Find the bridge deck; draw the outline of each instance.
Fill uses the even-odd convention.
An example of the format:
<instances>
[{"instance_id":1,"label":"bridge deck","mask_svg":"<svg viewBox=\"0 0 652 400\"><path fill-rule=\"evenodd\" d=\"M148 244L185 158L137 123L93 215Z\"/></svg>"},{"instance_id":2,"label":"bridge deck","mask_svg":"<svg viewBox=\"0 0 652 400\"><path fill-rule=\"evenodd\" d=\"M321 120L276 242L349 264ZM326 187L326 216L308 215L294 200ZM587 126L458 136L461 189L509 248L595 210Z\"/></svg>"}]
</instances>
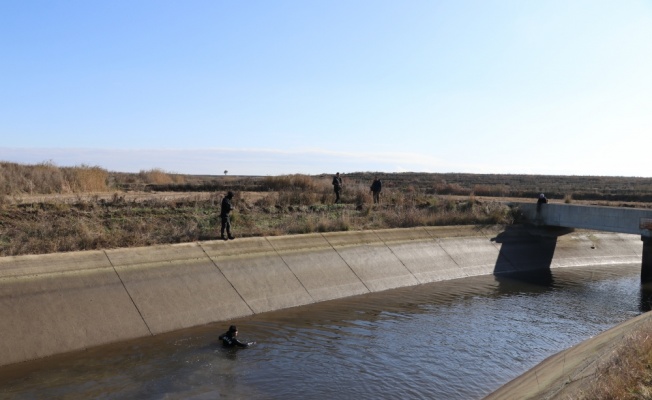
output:
<instances>
[{"instance_id":1,"label":"bridge deck","mask_svg":"<svg viewBox=\"0 0 652 400\"><path fill-rule=\"evenodd\" d=\"M537 211L537 203L511 203L512 206L518 206L528 220L538 225L544 225L594 230L641 235L643 237L649 237L652 226L652 209L644 209L630 208L550 203L542 205L540 211Z\"/></svg>"}]
</instances>

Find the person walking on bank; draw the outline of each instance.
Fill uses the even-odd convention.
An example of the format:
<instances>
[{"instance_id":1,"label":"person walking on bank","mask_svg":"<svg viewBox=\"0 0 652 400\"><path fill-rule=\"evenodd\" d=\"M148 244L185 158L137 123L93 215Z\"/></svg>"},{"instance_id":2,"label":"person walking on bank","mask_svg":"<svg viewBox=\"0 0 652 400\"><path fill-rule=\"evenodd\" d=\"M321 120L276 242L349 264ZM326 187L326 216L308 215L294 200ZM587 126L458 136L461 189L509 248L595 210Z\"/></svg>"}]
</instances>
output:
<instances>
[{"instance_id":1,"label":"person walking on bank","mask_svg":"<svg viewBox=\"0 0 652 400\"><path fill-rule=\"evenodd\" d=\"M221 237L223 240L234 239L234 237L231 232L230 213L233 210L232 199L234 195L233 192L229 191L222 201L221 206L221 211L220 215L221 221ZM227 232L228 238L225 235L225 231Z\"/></svg>"},{"instance_id":2,"label":"person walking on bank","mask_svg":"<svg viewBox=\"0 0 652 400\"><path fill-rule=\"evenodd\" d=\"M340 194L342 189L342 179L339 172L338 171L334 177L333 176L332 184L334 188L335 195L336 195L335 203L337 203L341 202L340 198Z\"/></svg>"},{"instance_id":3,"label":"person walking on bank","mask_svg":"<svg viewBox=\"0 0 652 400\"><path fill-rule=\"evenodd\" d=\"M379 196L382 188L382 184L380 180L377 176L375 176L371 186L370 188L372 192L373 196L373 200L374 204L380 203L379 202Z\"/></svg>"}]
</instances>

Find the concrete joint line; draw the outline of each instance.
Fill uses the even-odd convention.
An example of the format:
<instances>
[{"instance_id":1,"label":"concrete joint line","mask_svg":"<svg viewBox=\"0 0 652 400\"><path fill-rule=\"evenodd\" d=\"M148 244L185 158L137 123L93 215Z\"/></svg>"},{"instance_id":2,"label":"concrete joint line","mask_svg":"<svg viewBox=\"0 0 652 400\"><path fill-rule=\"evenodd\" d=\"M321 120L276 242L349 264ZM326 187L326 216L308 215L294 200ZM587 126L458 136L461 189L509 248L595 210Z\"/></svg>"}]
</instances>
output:
<instances>
[{"instance_id":1,"label":"concrete joint line","mask_svg":"<svg viewBox=\"0 0 652 400\"><path fill-rule=\"evenodd\" d=\"M324 233L320 233L320 234L326 241L347 266L351 271L358 279L364 286L367 289L368 293L373 293L370 289L366 284L355 271L342 256L327 238L327 237L322 234Z\"/></svg>"},{"instance_id":2,"label":"concrete joint line","mask_svg":"<svg viewBox=\"0 0 652 400\"><path fill-rule=\"evenodd\" d=\"M420 284L424 283L422 282L414 275L413 271L410 270L401 259L402 258L398 257L388 244L383 240L382 239L375 230L371 230L376 236L389 250L395 257L404 267L413 277L419 284Z\"/></svg>"},{"instance_id":3,"label":"concrete joint line","mask_svg":"<svg viewBox=\"0 0 652 400\"><path fill-rule=\"evenodd\" d=\"M464 272L463 268L456 261L446 250L441 244L439 240L435 237L430 234L425 228L423 228L433 240L437 246L439 246L442 250L449 258L454 264ZM469 276L465 274L467 277Z\"/></svg>"},{"instance_id":4,"label":"concrete joint line","mask_svg":"<svg viewBox=\"0 0 652 400\"><path fill-rule=\"evenodd\" d=\"M307 289L303 283L290 267L288 263L286 261L274 246L269 240L266 236L265 239L270 245L280 259L281 259L288 269L293 275L301 285L310 298L311 298L314 304L315 300Z\"/></svg>"},{"instance_id":5,"label":"concrete joint line","mask_svg":"<svg viewBox=\"0 0 652 400\"><path fill-rule=\"evenodd\" d=\"M217 270L224 278L238 295L247 306L250 310L252 314L256 314L252 308L239 292L237 289L224 273L221 270L217 264L208 254L205 250L201 243L198 243L199 246L208 259L214 266Z\"/></svg>"},{"instance_id":6,"label":"concrete joint line","mask_svg":"<svg viewBox=\"0 0 652 400\"><path fill-rule=\"evenodd\" d=\"M108 261L112 267L115 273L119 279L124 289L135 308L138 312L142 320L151 336L154 336L141 311L135 302L131 294L124 283L120 275L117 271L106 251L104 250L103 252Z\"/></svg>"}]
</instances>

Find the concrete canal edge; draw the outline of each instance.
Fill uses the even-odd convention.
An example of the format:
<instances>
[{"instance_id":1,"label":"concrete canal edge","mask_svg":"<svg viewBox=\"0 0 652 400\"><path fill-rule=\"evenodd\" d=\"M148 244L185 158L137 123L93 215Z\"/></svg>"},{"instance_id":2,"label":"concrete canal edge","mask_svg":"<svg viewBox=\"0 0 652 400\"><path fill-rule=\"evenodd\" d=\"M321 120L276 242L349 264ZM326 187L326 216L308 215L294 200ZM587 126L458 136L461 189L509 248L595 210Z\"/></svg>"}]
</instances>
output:
<instances>
[{"instance_id":1,"label":"concrete canal edge","mask_svg":"<svg viewBox=\"0 0 652 400\"><path fill-rule=\"evenodd\" d=\"M244 238L231 241L214 241L135 248L9 257L0 258L0 359L1 366L62 353L280 309L389 289L471 276L530 270L548 266L552 268L579 266L622 264L641 264L642 247L639 235L584 231L570 232L521 227L451 226L309 234L273 237Z\"/></svg>"},{"instance_id":2,"label":"concrete canal edge","mask_svg":"<svg viewBox=\"0 0 652 400\"><path fill-rule=\"evenodd\" d=\"M618 325L570 348L549 357L522 375L509 382L488 396L484 400L569 399L578 398L579 391L585 386L592 382L597 369L603 362L608 362L609 358L625 341L628 336L639 327L649 327L652 322L652 313L648 312Z\"/></svg>"}]
</instances>

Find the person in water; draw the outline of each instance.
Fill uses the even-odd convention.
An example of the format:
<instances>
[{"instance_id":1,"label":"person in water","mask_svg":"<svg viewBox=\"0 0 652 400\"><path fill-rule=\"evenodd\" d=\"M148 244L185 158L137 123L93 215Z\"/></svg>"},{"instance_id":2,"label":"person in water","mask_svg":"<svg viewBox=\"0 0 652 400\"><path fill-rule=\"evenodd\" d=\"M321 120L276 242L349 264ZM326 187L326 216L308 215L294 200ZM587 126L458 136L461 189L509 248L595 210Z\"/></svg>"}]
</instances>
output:
<instances>
[{"instance_id":1,"label":"person in water","mask_svg":"<svg viewBox=\"0 0 652 400\"><path fill-rule=\"evenodd\" d=\"M246 348L256 343L252 342L244 343L237 339L238 330L235 325L231 325L228 331L223 334L219 336L219 340L222 340L223 347L239 347Z\"/></svg>"}]
</instances>

